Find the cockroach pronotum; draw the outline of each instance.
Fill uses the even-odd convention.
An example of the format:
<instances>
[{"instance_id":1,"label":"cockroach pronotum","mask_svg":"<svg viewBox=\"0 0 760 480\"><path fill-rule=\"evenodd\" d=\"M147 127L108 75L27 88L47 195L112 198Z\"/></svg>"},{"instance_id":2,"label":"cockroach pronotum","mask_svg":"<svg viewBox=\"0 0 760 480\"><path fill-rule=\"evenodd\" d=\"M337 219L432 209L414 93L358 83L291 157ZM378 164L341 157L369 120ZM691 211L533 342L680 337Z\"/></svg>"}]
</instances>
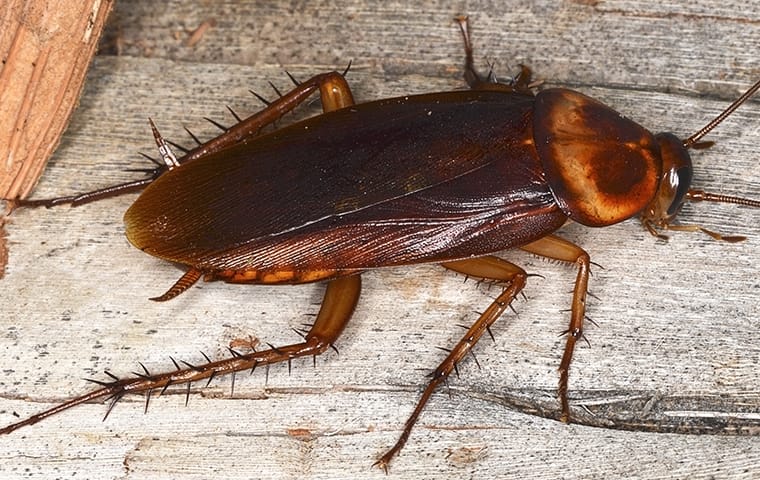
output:
<instances>
[{"instance_id":1,"label":"cockroach pronotum","mask_svg":"<svg viewBox=\"0 0 760 480\"><path fill-rule=\"evenodd\" d=\"M333 346L351 317L360 294L360 273L373 268L432 262L462 274L495 282L502 290L437 367L395 444L375 464L385 469L405 444L428 399L521 292L529 276L522 268L492 254L512 247L577 267L566 344L559 368L559 418L567 423L573 419L568 397L568 373L576 343L582 338L591 259L583 249L553 233L569 220L596 228L638 216L649 233L661 238L663 230L701 231L720 241L736 242L744 237L724 236L698 226L672 224L684 202L713 201L760 207L760 201L691 189L692 167L688 149L710 146L701 139L760 88L758 82L706 126L684 140L671 133L654 134L590 97L562 87L536 91L527 66L507 84L476 72L466 19L458 18L465 45L465 78L470 90L408 96L355 104L343 74L335 72L314 76L220 136L177 158L153 125L154 136L165 164L150 178L79 196L48 200L15 201L20 207L80 203L148 185L124 216L127 237L134 246L154 256L187 266L185 274L156 301L166 301L185 291L201 278L236 283L285 284L327 281L326 293L316 320L300 343L255 351L197 365L186 364L163 374L139 373L133 377L100 382L100 388L0 430L3 435L89 400L110 397L109 411L126 394L151 392L304 356L320 354ZM319 90L324 113L265 134L259 132Z\"/></svg>"}]
</instances>

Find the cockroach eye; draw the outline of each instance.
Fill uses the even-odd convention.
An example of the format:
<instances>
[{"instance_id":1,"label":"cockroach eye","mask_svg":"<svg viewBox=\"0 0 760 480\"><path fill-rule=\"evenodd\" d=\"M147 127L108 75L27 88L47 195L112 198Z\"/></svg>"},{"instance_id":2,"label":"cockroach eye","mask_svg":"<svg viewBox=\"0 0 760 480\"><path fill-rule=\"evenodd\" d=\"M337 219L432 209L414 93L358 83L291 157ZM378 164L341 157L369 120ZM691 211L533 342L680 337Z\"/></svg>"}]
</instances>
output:
<instances>
[{"instance_id":1,"label":"cockroach eye","mask_svg":"<svg viewBox=\"0 0 760 480\"><path fill-rule=\"evenodd\" d=\"M667 215L675 215L683 204L687 193L690 187L693 174L691 166L684 166L671 173L671 185L675 186L676 190L673 201L667 211Z\"/></svg>"}]
</instances>

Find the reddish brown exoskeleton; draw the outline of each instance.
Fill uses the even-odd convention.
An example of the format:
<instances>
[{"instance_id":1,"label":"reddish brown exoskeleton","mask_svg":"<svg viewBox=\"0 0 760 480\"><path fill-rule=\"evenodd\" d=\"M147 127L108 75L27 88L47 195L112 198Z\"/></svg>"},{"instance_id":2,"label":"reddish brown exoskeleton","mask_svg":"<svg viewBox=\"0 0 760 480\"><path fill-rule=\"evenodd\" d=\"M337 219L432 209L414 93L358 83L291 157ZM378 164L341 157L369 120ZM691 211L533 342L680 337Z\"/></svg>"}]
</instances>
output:
<instances>
[{"instance_id":1,"label":"reddish brown exoskeleton","mask_svg":"<svg viewBox=\"0 0 760 480\"><path fill-rule=\"evenodd\" d=\"M718 201L760 207L758 201L691 190L692 167L687 148L704 145L700 139L760 88L760 81L702 130L683 141L671 133L654 134L595 100L572 90L557 88L534 92L527 67L510 84L497 83L475 71L466 21L459 18L466 49L465 77L471 90L401 97L355 105L344 75L334 72L313 77L217 138L177 159L154 128L155 137L166 166L149 179L116 187L117 192L149 185L124 216L129 242L150 255L188 266L185 274L157 301L170 300L202 278L237 283L285 284L328 281L320 312L303 342L230 357L161 374L144 374L102 383L101 388L0 430L4 434L89 400L110 396L112 405L126 394L150 392L307 355L318 355L334 344L350 319L360 294L360 273L373 268L431 262L466 275L491 280L504 288L436 369L396 444L376 463L384 469L403 446L430 396L522 290L529 276L522 268L491 254L514 247L577 267L567 340L559 371L560 420L572 420L567 394L568 374L575 345L582 338L590 263L589 255L581 248L552 233L569 220L592 227L607 226L638 215L651 234L667 229L702 230L718 239L737 242L741 237L719 235L696 226L679 226L672 223L684 201ZM325 113L266 134L258 133L318 90ZM21 205L52 205L75 198L25 202ZM87 201L112 190L79 197Z\"/></svg>"}]
</instances>

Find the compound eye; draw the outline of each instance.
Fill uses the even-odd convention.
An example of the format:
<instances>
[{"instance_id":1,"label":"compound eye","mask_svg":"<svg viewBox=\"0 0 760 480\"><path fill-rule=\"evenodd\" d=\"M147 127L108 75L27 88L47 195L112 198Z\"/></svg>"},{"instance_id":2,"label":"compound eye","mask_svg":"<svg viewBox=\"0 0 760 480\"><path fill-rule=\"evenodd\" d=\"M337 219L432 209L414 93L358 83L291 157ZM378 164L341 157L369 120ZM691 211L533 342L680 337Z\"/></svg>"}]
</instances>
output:
<instances>
[{"instance_id":1,"label":"compound eye","mask_svg":"<svg viewBox=\"0 0 760 480\"><path fill-rule=\"evenodd\" d=\"M671 185L676 189L673 201L667 211L668 215L672 216L676 214L684 202L684 199L690 187L693 174L691 166L684 166L671 173Z\"/></svg>"}]
</instances>

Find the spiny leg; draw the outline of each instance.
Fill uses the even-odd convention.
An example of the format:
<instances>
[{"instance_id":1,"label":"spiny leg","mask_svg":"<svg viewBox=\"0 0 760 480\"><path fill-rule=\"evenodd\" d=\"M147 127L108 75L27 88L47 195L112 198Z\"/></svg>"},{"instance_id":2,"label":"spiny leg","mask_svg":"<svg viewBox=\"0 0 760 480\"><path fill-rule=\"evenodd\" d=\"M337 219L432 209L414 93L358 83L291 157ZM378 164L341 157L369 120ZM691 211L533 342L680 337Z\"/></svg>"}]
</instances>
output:
<instances>
[{"instance_id":1,"label":"spiny leg","mask_svg":"<svg viewBox=\"0 0 760 480\"><path fill-rule=\"evenodd\" d=\"M479 317L439 366L433 371L432 378L423 392L414 410L406 422L403 430L395 445L386 452L375 464L387 472L390 461L403 447L408 439L411 431L432 394L440 384L444 382L460 361L467 355L482 336L509 306L513 299L525 286L527 275L521 268L497 257L488 256L478 258L442 263L444 267L469 276L492 280L504 285L504 290L500 294Z\"/></svg>"},{"instance_id":2,"label":"spiny leg","mask_svg":"<svg viewBox=\"0 0 760 480\"><path fill-rule=\"evenodd\" d=\"M571 318L567 332L567 339L559 370L558 396L561 404L560 420L564 422L570 422L570 410L567 395L568 387L569 369L576 344L579 339L583 338L583 325L585 317L585 307L590 269L590 257L584 250L572 243L556 236L550 235L521 247L525 251L544 257L563 262L572 263L578 265L578 272L575 283L571 308Z\"/></svg>"},{"instance_id":3,"label":"spiny leg","mask_svg":"<svg viewBox=\"0 0 760 480\"><path fill-rule=\"evenodd\" d=\"M497 81L491 70L485 77L478 72L474 65L473 52L469 26L469 21L467 16L459 16L454 18L459 26L463 38L465 53L465 66L464 77L466 82L471 89L478 90L488 90L514 92L533 96L533 92L531 89L531 79L532 73L530 68L524 65L520 65L521 69L520 73L508 83L501 83Z\"/></svg>"},{"instance_id":4,"label":"spiny leg","mask_svg":"<svg viewBox=\"0 0 760 480\"><path fill-rule=\"evenodd\" d=\"M185 364L187 368L178 367L176 371L153 375L147 372L138 374L135 378L117 379L112 382L103 382L101 388L68 401L16 423L0 429L0 434L7 434L21 427L34 424L52 415L89 401L105 397L110 398L109 412L118 401L126 395L132 393L145 393L148 401L152 392L157 389L162 392L170 386L194 382L246 370L252 370L259 366L290 360L297 357L320 354L333 345L350 319L360 295L361 283L359 275L351 275L329 281L320 310L312 327L304 337L303 342L247 354L233 353L232 358L196 365Z\"/></svg>"},{"instance_id":5,"label":"spiny leg","mask_svg":"<svg viewBox=\"0 0 760 480\"><path fill-rule=\"evenodd\" d=\"M264 127L273 123L305 101L315 92L319 89L323 111L330 111L354 104L353 97L349 86L342 74L334 71L312 77L270 103L266 108L230 128L223 134L190 151L187 156L189 160L208 153L220 150L257 134Z\"/></svg>"},{"instance_id":6,"label":"spiny leg","mask_svg":"<svg viewBox=\"0 0 760 480\"><path fill-rule=\"evenodd\" d=\"M343 75L337 71L317 75L298 85L292 90L273 101L264 109L243 120L216 137L190 150L178 160L180 164L221 150L258 134L262 128L273 123L305 101L319 89L324 112L348 106L354 103L350 88ZM165 166L159 165L149 178L123 183L84 193L50 199L8 199L11 205L10 210L21 207L50 207L63 204L80 205L107 198L141 190L167 170Z\"/></svg>"},{"instance_id":7,"label":"spiny leg","mask_svg":"<svg viewBox=\"0 0 760 480\"><path fill-rule=\"evenodd\" d=\"M353 105L354 101L352 94L343 74L335 72L315 76L303 83L297 83L295 89L281 96L275 101L270 103L268 107L254 116L268 117L260 120L262 126L277 120L285 113L291 110L304 101L319 87L323 111L327 112ZM205 274L207 274L207 279L212 279L214 275L192 266L170 289L160 296L151 298L151 300L163 302L172 299L187 290ZM160 136L154 127L154 135L160 144ZM283 106L278 102L286 102ZM184 156L180 163L184 161Z\"/></svg>"}]
</instances>

